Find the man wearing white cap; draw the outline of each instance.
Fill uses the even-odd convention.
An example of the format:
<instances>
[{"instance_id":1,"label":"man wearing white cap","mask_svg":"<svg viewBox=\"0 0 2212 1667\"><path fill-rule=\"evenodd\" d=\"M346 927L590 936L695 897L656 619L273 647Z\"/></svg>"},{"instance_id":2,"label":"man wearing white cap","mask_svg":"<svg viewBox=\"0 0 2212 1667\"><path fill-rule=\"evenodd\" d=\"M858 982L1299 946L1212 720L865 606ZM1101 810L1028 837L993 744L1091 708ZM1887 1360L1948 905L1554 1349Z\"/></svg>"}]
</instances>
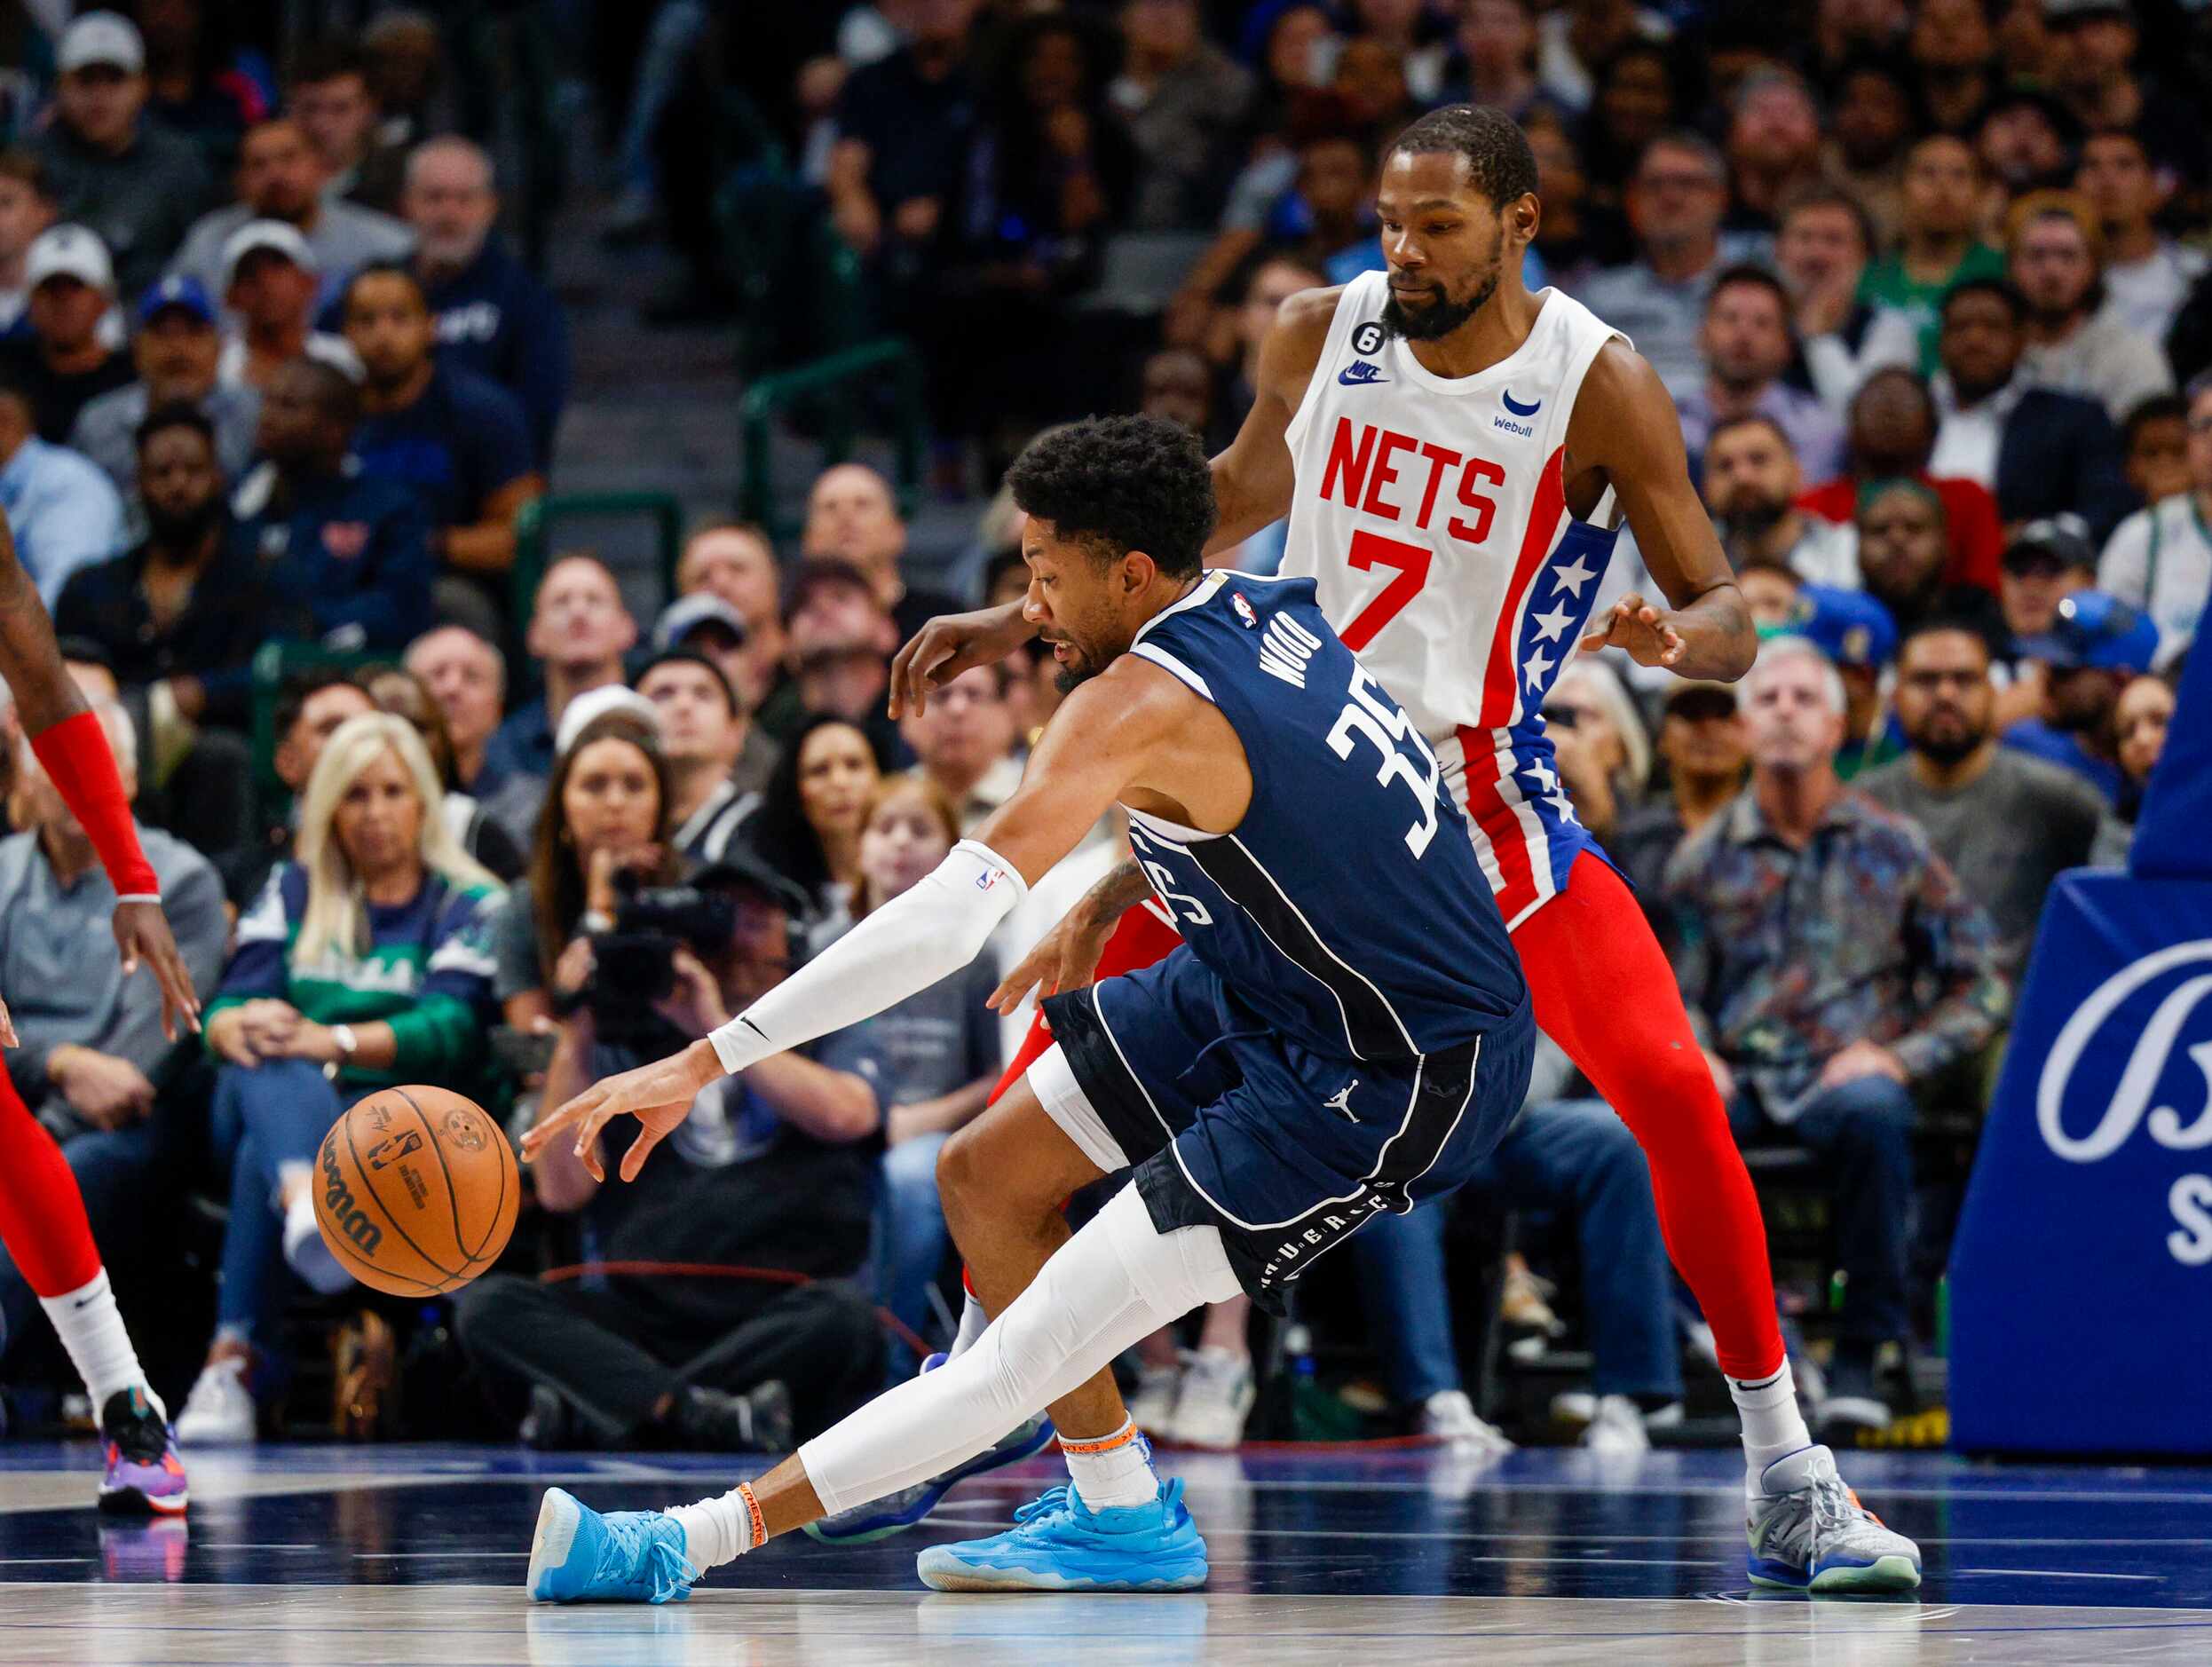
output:
<instances>
[{"instance_id":1,"label":"man wearing white cap","mask_svg":"<svg viewBox=\"0 0 2212 1667\"><path fill-rule=\"evenodd\" d=\"M225 342L217 376L223 384L265 391L279 367L302 354L332 365L358 381L362 372L359 359L344 338L311 328L320 282L315 256L297 228L280 219L249 220L227 239L222 252L225 301L237 321L237 329Z\"/></svg>"},{"instance_id":2,"label":"man wearing white cap","mask_svg":"<svg viewBox=\"0 0 2212 1667\"><path fill-rule=\"evenodd\" d=\"M58 81L54 122L33 144L48 170L51 190L64 217L90 227L107 244L126 292L136 295L159 277L162 264L214 194L213 182L197 147L188 139L146 120L142 112L147 95L143 41L134 25L114 12L96 11L77 17L62 34L57 51Z\"/></svg>"},{"instance_id":3,"label":"man wearing white cap","mask_svg":"<svg viewBox=\"0 0 2212 1667\"><path fill-rule=\"evenodd\" d=\"M101 324L115 302L115 281L108 254L99 238L82 225L66 224L51 227L33 241L26 261L30 336L0 348L0 367L31 399L38 436L55 445L66 444L81 411L95 398L129 384L135 378L128 358L109 344Z\"/></svg>"},{"instance_id":4,"label":"man wearing white cap","mask_svg":"<svg viewBox=\"0 0 2212 1667\"><path fill-rule=\"evenodd\" d=\"M280 221L295 228L310 251L320 281L318 305L327 304L352 274L370 264L407 260L414 246L414 235L405 223L357 205L326 198L327 167L297 122L281 118L261 122L248 131L241 146L238 178L241 201L202 216L191 228L170 270L198 277L215 294L226 287L225 251L233 236L249 221Z\"/></svg>"}]
</instances>

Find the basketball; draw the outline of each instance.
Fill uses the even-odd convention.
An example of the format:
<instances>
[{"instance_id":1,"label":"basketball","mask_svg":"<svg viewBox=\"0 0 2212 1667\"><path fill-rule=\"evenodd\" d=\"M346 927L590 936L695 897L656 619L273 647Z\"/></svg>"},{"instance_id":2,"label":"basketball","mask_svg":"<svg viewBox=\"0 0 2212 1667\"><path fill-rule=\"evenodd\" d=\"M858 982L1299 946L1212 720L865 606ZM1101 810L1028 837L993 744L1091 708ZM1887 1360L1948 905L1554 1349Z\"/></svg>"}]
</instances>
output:
<instances>
[{"instance_id":1,"label":"basketball","mask_svg":"<svg viewBox=\"0 0 2212 1667\"><path fill-rule=\"evenodd\" d=\"M356 1103L334 1124L318 1153L313 1205L322 1236L341 1265L362 1283L391 1294L423 1297L456 1291L489 1268L506 1246L517 1218L521 1188L516 1159L503 1130L480 1108L458 1094L420 1085L387 1088Z\"/></svg>"}]
</instances>

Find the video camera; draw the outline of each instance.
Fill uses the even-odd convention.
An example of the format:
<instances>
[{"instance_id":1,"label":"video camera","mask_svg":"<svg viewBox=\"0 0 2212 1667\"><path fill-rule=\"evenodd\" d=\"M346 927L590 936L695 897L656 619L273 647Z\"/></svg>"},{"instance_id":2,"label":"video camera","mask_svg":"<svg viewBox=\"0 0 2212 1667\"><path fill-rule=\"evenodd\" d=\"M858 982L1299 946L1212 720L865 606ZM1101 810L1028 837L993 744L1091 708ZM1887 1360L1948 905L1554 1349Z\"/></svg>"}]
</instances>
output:
<instances>
[{"instance_id":1,"label":"video camera","mask_svg":"<svg viewBox=\"0 0 2212 1667\"><path fill-rule=\"evenodd\" d=\"M654 1008L677 987L673 955L684 948L714 968L728 950L736 928L736 903L731 896L688 885L644 889L628 876L612 930L591 938L595 969L584 993L599 1039L612 1043L663 1041L672 1027Z\"/></svg>"}]
</instances>

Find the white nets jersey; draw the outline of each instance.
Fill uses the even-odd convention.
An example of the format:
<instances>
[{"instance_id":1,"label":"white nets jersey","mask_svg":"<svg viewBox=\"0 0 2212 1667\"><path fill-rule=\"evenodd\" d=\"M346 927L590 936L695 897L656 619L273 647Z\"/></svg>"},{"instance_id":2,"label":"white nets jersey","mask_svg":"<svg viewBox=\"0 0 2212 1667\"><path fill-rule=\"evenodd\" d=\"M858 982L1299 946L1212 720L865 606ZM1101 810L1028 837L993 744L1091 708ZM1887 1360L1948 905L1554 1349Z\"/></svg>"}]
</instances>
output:
<instances>
[{"instance_id":1,"label":"white nets jersey","mask_svg":"<svg viewBox=\"0 0 2212 1667\"><path fill-rule=\"evenodd\" d=\"M1479 857L1509 927L1516 927L1562 886L1576 853L1594 848L1558 779L1539 708L1590 614L1616 536L1614 529L1574 519L1566 505L1562 468L1568 421L1584 377L1603 344L1619 335L1570 296L1549 288L1527 341L1498 365L1465 379L1435 376L1380 325L1387 274L1364 273L1343 288L1315 375L1285 431L1296 473L1282 573L1315 579L1323 613L1429 738L1473 831ZM1609 491L1594 517L1609 520Z\"/></svg>"}]
</instances>

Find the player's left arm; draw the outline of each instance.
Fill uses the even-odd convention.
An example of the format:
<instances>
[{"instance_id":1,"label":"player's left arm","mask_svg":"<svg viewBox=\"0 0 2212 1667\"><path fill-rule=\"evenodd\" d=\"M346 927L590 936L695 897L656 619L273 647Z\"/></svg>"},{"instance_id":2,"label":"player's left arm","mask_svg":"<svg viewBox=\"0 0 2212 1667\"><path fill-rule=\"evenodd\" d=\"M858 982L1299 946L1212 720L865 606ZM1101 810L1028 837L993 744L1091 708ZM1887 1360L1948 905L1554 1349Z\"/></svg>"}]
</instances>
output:
<instances>
[{"instance_id":1,"label":"player's left arm","mask_svg":"<svg viewBox=\"0 0 2212 1667\"><path fill-rule=\"evenodd\" d=\"M1569 478L1600 468L1617 494L1644 561L1669 607L1631 592L1592 624L1580 644L1584 652L1619 646L1641 664L1663 667L1684 676L1733 681L1747 672L1757 652L1756 630L1705 508L1690 479L1675 404L1649 363L1616 338L1600 350L1578 393L1568 429L1567 469Z\"/></svg>"},{"instance_id":2,"label":"player's left arm","mask_svg":"<svg viewBox=\"0 0 2212 1667\"><path fill-rule=\"evenodd\" d=\"M163 1034L174 1040L179 1020L198 1031L200 1002L162 909L158 878L141 848L107 734L66 670L46 610L4 525L0 525L0 675L13 694L22 726L42 766L93 845L118 897L112 924L126 976L146 961L162 988ZM12 1045L15 1038L0 1008L0 1039Z\"/></svg>"},{"instance_id":3,"label":"player's left arm","mask_svg":"<svg viewBox=\"0 0 2212 1667\"><path fill-rule=\"evenodd\" d=\"M1156 667L1127 656L1070 695L1040 738L1018 790L919 884L869 915L810 963L701 1040L661 1061L601 1082L533 1126L524 1138L525 1155L533 1157L557 1134L573 1128L575 1150L596 1176L598 1132L615 1116L637 1115L644 1128L620 1165L624 1180L634 1179L652 1148L683 1120L698 1092L711 1082L831 1031L861 1023L966 966L1034 881L1059 862L1189 723L1198 698Z\"/></svg>"}]
</instances>

